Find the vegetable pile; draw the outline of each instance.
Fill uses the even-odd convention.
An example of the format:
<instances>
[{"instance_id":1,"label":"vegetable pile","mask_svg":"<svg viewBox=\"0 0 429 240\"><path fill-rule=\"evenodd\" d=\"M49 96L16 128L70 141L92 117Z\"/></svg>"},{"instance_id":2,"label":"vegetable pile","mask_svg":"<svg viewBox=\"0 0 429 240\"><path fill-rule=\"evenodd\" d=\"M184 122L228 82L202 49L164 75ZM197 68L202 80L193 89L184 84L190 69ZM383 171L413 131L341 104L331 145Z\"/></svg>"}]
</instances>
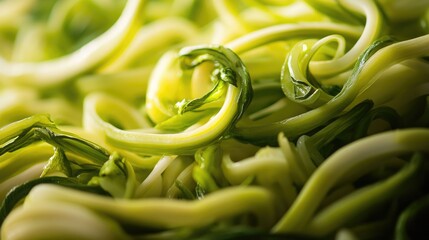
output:
<instances>
[{"instance_id":1,"label":"vegetable pile","mask_svg":"<svg viewBox=\"0 0 429 240\"><path fill-rule=\"evenodd\" d=\"M429 196L429 0L383 0L174 0L0 0L0 213L1 239L304 239L414 239L428 233Z\"/></svg>"}]
</instances>

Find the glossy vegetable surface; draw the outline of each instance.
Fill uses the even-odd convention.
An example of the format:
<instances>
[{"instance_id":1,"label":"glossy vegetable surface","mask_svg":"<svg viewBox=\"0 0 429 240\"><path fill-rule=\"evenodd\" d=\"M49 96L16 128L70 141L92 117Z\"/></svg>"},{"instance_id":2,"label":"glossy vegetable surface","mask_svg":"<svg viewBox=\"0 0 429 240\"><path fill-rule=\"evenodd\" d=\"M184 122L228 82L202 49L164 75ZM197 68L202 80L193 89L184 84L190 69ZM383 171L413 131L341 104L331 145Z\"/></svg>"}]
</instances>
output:
<instances>
[{"instance_id":1,"label":"glossy vegetable surface","mask_svg":"<svg viewBox=\"0 0 429 240\"><path fill-rule=\"evenodd\" d=\"M382 0L37 0L0 0L0 239L335 239L339 240L372 239L414 239L427 234L429 183L429 0Z\"/></svg>"}]
</instances>

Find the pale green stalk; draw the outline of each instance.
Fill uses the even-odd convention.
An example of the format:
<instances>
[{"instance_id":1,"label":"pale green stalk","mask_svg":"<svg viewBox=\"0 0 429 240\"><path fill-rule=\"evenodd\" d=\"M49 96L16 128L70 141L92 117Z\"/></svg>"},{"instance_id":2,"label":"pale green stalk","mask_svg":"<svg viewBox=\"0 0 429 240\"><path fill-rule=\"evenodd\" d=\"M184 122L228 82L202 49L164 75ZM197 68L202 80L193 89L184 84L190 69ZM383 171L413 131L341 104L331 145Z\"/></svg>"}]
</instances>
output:
<instances>
[{"instance_id":1,"label":"pale green stalk","mask_svg":"<svg viewBox=\"0 0 429 240\"><path fill-rule=\"evenodd\" d=\"M47 43L45 39L47 35L47 28L41 24L35 23L25 23L19 29L13 45L12 52L9 60L12 62L38 62L43 61L50 58L52 54L53 50L52 46ZM33 48L36 44L37 48Z\"/></svg>"},{"instance_id":2,"label":"pale green stalk","mask_svg":"<svg viewBox=\"0 0 429 240\"><path fill-rule=\"evenodd\" d=\"M410 2L405 0L376 0L381 5L383 13L387 16L388 20L394 22L403 22L416 20L424 15L429 7L429 0L419 0L413 1L413 4L410 4Z\"/></svg>"},{"instance_id":3,"label":"pale green stalk","mask_svg":"<svg viewBox=\"0 0 429 240\"><path fill-rule=\"evenodd\" d=\"M200 227L223 220L244 214L250 213L256 217L257 225L264 228L271 227L276 218L276 214L271 193L264 189L259 187L236 187L226 188L212 193L208 195L203 199L194 201L160 198L152 198L136 200L129 200L113 199L77 191L52 185L39 185L33 189L26 199L25 206L39 206L40 204L61 203L77 204L122 223L140 227L157 228Z\"/></svg>"},{"instance_id":4,"label":"pale green stalk","mask_svg":"<svg viewBox=\"0 0 429 240\"><path fill-rule=\"evenodd\" d=\"M353 66L360 55L365 50L376 40L381 36L383 21L382 16L378 9L377 5L371 0L361 0L357 1L353 0L341 0L340 2L346 7L355 10L364 14L366 18L365 27L359 39L347 53L340 57L332 60L310 63L310 70L317 75L333 75L348 70Z\"/></svg>"},{"instance_id":5,"label":"pale green stalk","mask_svg":"<svg viewBox=\"0 0 429 240\"><path fill-rule=\"evenodd\" d=\"M121 71L131 66L136 65L135 61L143 61L143 63L148 63L155 62L159 60L156 55L154 56L156 50L162 53L165 50L184 41L191 41L198 38L198 31L195 25L190 22L183 20L185 19L171 17L159 20L148 24L141 28L136 34L136 35L126 48L118 57L111 59L103 65L100 71L104 73Z\"/></svg>"},{"instance_id":6,"label":"pale green stalk","mask_svg":"<svg viewBox=\"0 0 429 240\"><path fill-rule=\"evenodd\" d=\"M128 70L124 70L116 72L106 73L99 73L87 75L78 78L76 82L76 87L83 96L96 92L102 92L114 96L131 104L139 104L145 96L148 84L148 80L152 71L153 66L146 66Z\"/></svg>"},{"instance_id":7,"label":"pale green stalk","mask_svg":"<svg viewBox=\"0 0 429 240\"><path fill-rule=\"evenodd\" d=\"M154 155L146 156L142 156L133 152L127 151L123 149L119 149L105 143L104 139L101 135L93 133L95 132L88 131L80 127L67 126L65 125L60 128L66 132L69 132L95 143L100 146L106 149L110 152L117 152L135 167L145 169L152 169L156 164L160 160L161 156ZM71 159L76 159L76 162L83 163L81 164L88 163L89 165L90 161L87 159L85 159L80 156L76 154L71 153L67 153L67 155L71 155Z\"/></svg>"},{"instance_id":8,"label":"pale green stalk","mask_svg":"<svg viewBox=\"0 0 429 240\"><path fill-rule=\"evenodd\" d=\"M364 100L370 98L376 106L382 105L392 107L402 115L406 115L408 111L414 107L414 100L418 98L429 94L429 90L427 82L427 77L429 74L429 64L417 59L412 59L404 61L400 64L396 64L390 68L384 73L370 86L361 90L359 94L351 105L355 105Z\"/></svg>"},{"instance_id":9,"label":"pale green stalk","mask_svg":"<svg viewBox=\"0 0 429 240\"><path fill-rule=\"evenodd\" d=\"M100 119L92 119L99 122L97 124L102 126L109 140L113 145L134 151L145 153L145 152L160 153L168 153L181 152L185 153L193 150L197 145L204 145L210 142L214 139L218 137L219 132L221 132L229 125L228 121L225 121L225 118L234 114L236 110L236 106L233 104L224 104L218 113L214 116L206 123L196 128L186 132L174 133L154 133L138 131L127 131L116 128ZM238 90L234 87L229 87L225 102L229 103L237 101ZM97 104L103 104L101 101ZM132 142L136 144L131 145ZM91 115L94 116L93 112Z\"/></svg>"},{"instance_id":10,"label":"pale green stalk","mask_svg":"<svg viewBox=\"0 0 429 240\"><path fill-rule=\"evenodd\" d=\"M421 158L417 157L392 176L382 181L355 191L348 196L335 202L331 205L317 213L308 225L308 229L312 234L321 236L329 233L354 220L358 216L375 209L380 205L387 202L401 193L412 184L410 180L418 175L423 166Z\"/></svg>"},{"instance_id":11,"label":"pale green stalk","mask_svg":"<svg viewBox=\"0 0 429 240\"><path fill-rule=\"evenodd\" d=\"M148 89L145 98L145 111L152 121L156 124L166 120L173 115L172 107L167 104L177 102L178 99L186 97L188 92L183 89L184 86L181 83L182 79L178 77L183 75L186 77L186 75L178 70L178 61L176 53L172 51L168 51L158 61L151 74L148 85ZM176 94L171 94L171 92L165 90L171 88L171 86L176 86L181 88L176 90L175 88ZM205 69L204 74L208 75L210 71ZM186 82L190 80L185 79Z\"/></svg>"},{"instance_id":12,"label":"pale green stalk","mask_svg":"<svg viewBox=\"0 0 429 240\"><path fill-rule=\"evenodd\" d=\"M156 188L155 182L160 181L161 181L162 184L162 174L167 168L175 159L175 157L173 156L163 156L158 162L150 173L145 179L136 189L135 197L137 198L141 198L147 196L150 191L151 195L151 196L155 196L160 197L162 192L162 187L160 187ZM155 190L159 193L155 195L153 195L153 193L154 189Z\"/></svg>"},{"instance_id":13,"label":"pale green stalk","mask_svg":"<svg viewBox=\"0 0 429 240\"><path fill-rule=\"evenodd\" d=\"M41 94L35 90L30 88L12 87L14 88L5 88L0 91L0 102L2 103L0 107L0 127L13 122L42 112L45 113L49 112L52 119L59 124L63 124L80 125L82 116L79 108L61 97L44 98L40 96Z\"/></svg>"},{"instance_id":14,"label":"pale green stalk","mask_svg":"<svg viewBox=\"0 0 429 240\"><path fill-rule=\"evenodd\" d=\"M16 173L12 176L7 179L2 181L0 185L0 201L4 201L3 200L9 191L13 188L33 179L40 177L40 176L43 171L46 162L42 162L40 163L36 163L22 171L18 173Z\"/></svg>"},{"instance_id":15,"label":"pale green stalk","mask_svg":"<svg viewBox=\"0 0 429 240\"><path fill-rule=\"evenodd\" d=\"M340 93L327 103L319 107L297 116L280 121L272 123L268 125L255 125L247 127L239 127L235 132L236 136L240 138L244 137L247 140L257 141L259 139L274 138L280 131L284 132L287 137L296 137L311 130L317 126L327 121L338 114L353 102L360 92L373 84L386 69L405 60L421 57L429 54L429 35L425 35L420 37L392 44L379 50L365 62L358 63L360 70L350 77L352 81L348 81ZM313 119L318 119L317 124Z\"/></svg>"},{"instance_id":16,"label":"pale green stalk","mask_svg":"<svg viewBox=\"0 0 429 240\"><path fill-rule=\"evenodd\" d=\"M256 30L233 40L232 40L224 45L238 54L241 54L252 49L259 47L266 44L278 41L283 41L296 38L321 37L334 34L342 35L346 38L355 39L359 39L362 32L362 28L358 26L352 26L344 24L325 22L309 23L285 24L281 24L264 28L262 29Z\"/></svg>"},{"instance_id":17,"label":"pale green stalk","mask_svg":"<svg viewBox=\"0 0 429 240\"><path fill-rule=\"evenodd\" d=\"M188 62L182 64L189 64L189 68L196 67L192 64L200 64L205 58L216 63L220 72L220 82L226 87L220 90L224 97L221 101L213 101L217 105L221 105L219 110L207 119L207 116L186 129L177 133L163 132L153 128L142 127L134 129L124 126L120 128L107 121L117 116L108 117L113 106L120 106L118 100L99 94L90 95L86 97L84 105L84 125L86 129L93 130L106 136L109 143L116 147L140 153L167 154L192 153L198 149L222 138L232 126L241 116L251 99L251 92L250 79L244 65L235 53L227 49L217 46L204 48L200 47L182 49L181 57L189 57ZM146 105L149 112L152 108L159 109L155 104L160 104L162 110L164 109L160 100L159 96L176 96L155 83L166 85L170 81L177 83L178 73L175 69L172 76L168 69L172 65L161 62L160 67L155 69L149 86ZM186 115L179 110L178 117ZM122 111L129 116L131 110ZM175 56L168 55L168 62ZM162 116L163 120L170 115ZM186 75L184 81L189 81ZM228 79L234 81L226 83ZM175 104L171 100L168 104ZM174 99L178 102L182 99ZM191 113L195 109L189 109ZM157 115L148 114L152 117ZM123 118L122 115L116 118ZM232 75L234 79L229 79ZM110 104L105 103L110 100Z\"/></svg>"},{"instance_id":18,"label":"pale green stalk","mask_svg":"<svg viewBox=\"0 0 429 240\"><path fill-rule=\"evenodd\" d=\"M162 196L173 198L172 195L168 195L174 192L169 192L170 190L176 188L176 181L180 181L186 186L190 186L188 180L185 180L187 172L190 166L194 166L194 158L190 156L180 156L174 159L162 173L163 182L162 189ZM178 199L178 196L174 197ZM191 177L192 180L192 172ZM186 181L186 183L182 181Z\"/></svg>"},{"instance_id":19,"label":"pale green stalk","mask_svg":"<svg viewBox=\"0 0 429 240\"><path fill-rule=\"evenodd\" d=\"M68 55L56 59L35 63L23 63L9 62L4 59L0 59L0 82L8 84L13 84L17 83L40 87L45 87L60 83L68 79L95 67L113 54L122 45L127 43L134 34L137 26L140 22L140 14L144 4L144 0L129 0L117 22L111 28L101 35L88 43L76 51Z\"/></svg>"},{"instance_id":20,"label":"pale green stalk","mask_svg":"<svg viewBox=\"0 0 429 240\"><path fill-rule=\"evenodd\" d=\"M111 124L104 121L100 116L108 120L117 126L122 128L133 129L144 128L149 126L149 123L143 117L141 113L126 103L117 98L115 98L106 94L96 92L87 96L84 103L84 107L83 126L85 130L103 136L104 128L102 124Z\"/></svg>"},{"instance_id":21,"label":"pale green stalk","mask_svg":"<svg viewBox=\"0 0 429 240\"><path fill-rule=\"evenodd\" d=\"M25 15L31 8L35 4L35 0L22 0L18 1L14 0L3 0L0 4L0 30L9 29L15 29L19 27L22 23L24 21Z\"/></svg>"},{"instance_id":22,"label":"pale green stalk","mask_svg":"<svg viewBox=\"0 0 429 240\"><path fill-rule=\"evenodd\" d=\"M277 139L281 150L287 162L290 169L290 176L293 182L299 186L304 185L310 175L308 171L307 164L306 162L302 161L301 157L298 152L296 146L285 137L283 133L280 133Z\"/></svg>"},{"instance_id":23,"label":"pale green stalk","mask_svg":"<svg viewBox=\"0 0 429 240\"><path fill-rule=\"evenodd\" d=\"M252 157L233 162L228 155L224 155L222 161L222 170L225 177L232 185L244 185L250 178L254 179L252 182L257 185L262 186L268 189L274 189L273 193L278 194L281 202L281 207L287 209L297 196L297 191L294 185L294 181L291 177L291 169L289 165L290 159L285 157L283 154L282 149L266 147L260 150Z\"/></svg>"},{"instance_id":24,"label":"pale green stalk","mask_svg":"<svg viewBox=\"0 0 429 240\"><path fill-rule=\"evenodd\" d=\"M235 185L238 185L243 182L249 177L252 176L259 177L263 179L271 179L271 181L274 181L281 176L285 176L289 175L289 169L286 161L280 149L276 148L263 148L256 153L255 156L235 162L232 161L228 155L224 156L222 162L222 170L229 182Z\"/></svg>"},{"instance_id":25,"label":"pale green stalk","mask_svg":"<svg viewBox=\"0 0 429 240\"><path fill-rule=\"evenodd\" d=\"M252 24L257 26L262 25L274 25L284 23L309 22L320 21L324 21L327 19L325 17L319 14L313 9L309 6L303 2L299 1L286 1L280 5L271 5L259 0L242 0L249 6L249 10L244 11L242 14L242 18L244 18ZM255 17L256 14L261 15L260 17Z\"/></svg>"},{"instance_id":26,"label":"pale green stalk","mask_svg":"<svg viewBox=\"0 0 429 240\"><path fill-rule=\"evenodd\" d=\"M185 198L183 191L178 186L178 184L184 187L188 187L188 190L193 189L195 188L195 184L192 176L193 172L194 165L193 163L188 166L179 174L175 180L175 184L171 185L166 191L166 197L169 198L176 198L180 197ZM191 192L193 198L193 192Z\"/></svg>"},{"instance_id":27,"label":"pale green stalk","mask_svg":"<svg viewBox=\"0 0 429 240\"><path fill-rule=\"evenodd\" d=\"M418 151L422 151L427 152L429 148L429 130L423 128L419 129L409 129L390 131L358 140L337 151L324 161L308 180L292 206L282 218L272 229L273 232L300 232L305 231L316 210L327 193L347 175L353 172L353 174L381 159L385 159L396 155Z\"/></svg>"},{"instance_id":28,"label":"pale green stalk","mask_svg":"<svg viewBox=\"0 0 429 240\"><path fill-rule=\"evenodd\" d=\"M89 7L91 14L101 17L100 21L107 23L115 21L122 8L124 7L125 0L63 0L55 2L49 14L46 25L50 32L56 34L61 34L67 27L68 21L70 17L73 17L73 14L79 16L78 13L87 10L81 7ZM79 19L83 19L80 16Z\"/></svg>"},{"instance_id":29,"label":"pale green stalk","mask_svg":"<svg viewBox=\"0 0 429 240\"><path fill-rule=\"evenodd\" d=\"M55 124L51 121L47 115L36 115L31 117L23 119L19 121L14 122L1 128L0 129L0 147L2 147L17 136L24 132L27 129L33 127L42 126L46 126L55 127Z\"/></svg>"},{"instance_id":30,"label":"pale green stalk","mask_svg":"<svg viewBox=\"0 0 429 240\"><path fill-rule=\"evenodd\" d=\"M26 203L24 207L20 207L11 213L4 222L1 229L1 238L14 240L27 239L31 236L32 239L63 239L67 240L80 239L84 240L115 239L131 239L122 229L119 224L92 211L76 204L70 204L59 202L50 202L37 205L30 205ZM37 221L33 221L36 217Z\"/></svg>"},{"instance_id":31,"label":"pale green stalk","mask_svg":"<svg viewBox=\"0 0 429 240\"><path fill-rule=\"evenodd\" d=\"M345 47L345 40L342 36L336 35L330 35L319 40L313 39L309 39L303 40L295 44L289 52L287 56L281 72L281 86L284 93L288 99L309 107L314 108L323 104L331 100L333 96L323 90L323 84L315 77L310 78L309 64L311 63L315 55L324 55L322 47L333 42L338 44L337 48L332 59L338 59L344 55ZM327 55L331 53L324 53Z\"/></svg>"},{"instance_id":32,"label":"pale green stalk","mask_svg":"<svg viewBox=\"0 0 429 240\"><path fill-rule=\"evenodd\" d=\"M230 34L235 35L240 35L247 32L251 30L249 26L244 22L242 18L239 17L240 14L234 6L234 1L222 0L213 0L212 2L215 10L220 20L224 26L228 26L229 29L231 29Z\"/></svg>"}]
</instances>

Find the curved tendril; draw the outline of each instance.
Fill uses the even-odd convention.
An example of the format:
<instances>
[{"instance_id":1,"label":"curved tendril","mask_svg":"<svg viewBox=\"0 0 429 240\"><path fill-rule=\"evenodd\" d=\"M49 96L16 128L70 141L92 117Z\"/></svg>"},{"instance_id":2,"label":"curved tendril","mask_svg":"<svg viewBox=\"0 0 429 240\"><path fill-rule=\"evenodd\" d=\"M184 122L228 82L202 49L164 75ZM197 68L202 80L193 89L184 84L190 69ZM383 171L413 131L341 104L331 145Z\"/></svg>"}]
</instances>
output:
<instances>
[{"instance_id":1,"label":"curved tendril","mask_svg":"<svg viewBox=\"0 0 429 240\"><path fill-rule=\"evenodd\" d=\"M108 142L117 147L142 153L165 154L192 153L199 148L222 138L228 137L229 130L239 119L251 101L252 93L250 78L244 65L236 54L229 49L219 46L199 46L195 47L184 48L180 52L180 56L184 61L181 63L187 68L193 68L201 63L209 60L214 62L215 66L220 70L220 75L216 76L229 84L225 91L225 96L224 101L219 111L206 122L199 126L181 132L173 133L167 133L160 131L154 131L150 129L141 129L144 131L127 130L116 127L103 119L104 99L103 95L94 95L88 96L85 100L85 126L89 127L92 126L102 132L107 138ZM151 101L157 101L157 91L162 91L156 87L152 94ZM162 85L162 81L166 80L162 74L153 79L160 82L156 86ZM166 73L167 71L159 69L159 71ZM170 63L163 66L170 67Z\"/></svg>"},{"instance_id":2,"label":"curved tendril","mask_svg":"<svg viewBox=\"0 0 429 240\"><path fill-rule=\"evenodd\" d=\"M426 221L420 221L426 219L429 211L429 195L425 195L411 203L400 215L395 227L395 239L399 240L403 240L412 239L417 237L422 233L418 230L422 229L414 226L417 225ZM422 227L424 226L419 226Z\"/></svg>"},{"instance_id":3,"label":"curved tendril","mask_svg":"<svg viewBox=\"0 0 429 240\"><path fill-rule=\"evenodd\" d=\"M12 81L37 87L45 87L54 85L60 83L88 70L95 67L116 51L120 45L128 41L134 33L137 25L140 21L139 16L144 4L144 0L128 0L128 1L121 15L115 24L111 28L101 35L85 45L78 50L70 54L63 57L38 63L20 63L8 62L0 57L0 81L7 84Z\"/></svg>"},{"instance_id":4,"label":"curved tendril","mask_svg":"<svg viewBox=\"0 0 429 240\"><path fill-rule=\"evenodd\" d=\"M372 166L389 157L404 153L419 151L427 152L429 148L429 129L419 128L421 129L407 129L387 132L371 136L354 142L342 148L330 156L311 176L300 193L292 206L279 222L275 225L272 231L277 232L303 231L324 197L331 188L338 182L344 179L347 174L356 173L366 169L368 166ZM373 161L378 158L381 161Z\"/></svg>"},{"instance_id":5,"label":"curved tendril","mask_svg":"<svg viewBox=\"0 0 429 240\"><path fill-rule=\"evenodd\" d=\"M316 235L325 235L342 225L348 222L351 222L356 215L371 211L380 203L384 203L406 191L411 185L416 183L412 179L417 175L422 173L423 160L421 155L415 153L409 163L408 163L392 176L389 177L383 181L364 187L355 191L351 195L337 201L330 206L325 208L315 216L308 226L309 231ZM359 204L359 208L355 207Z\"/></svg>"},{"instance_id":6,"label":"curved tendril","mask_svg":"<svg viewBox=\"0 0 429 240\"><path fill-rule=\"evenodd\" d=\"M347 53L340 57L332 60L327 61L313 62L310 65L310 69L314 75L322 75L327 76L337 74L344 71L348 69L354 65L355 61L363 51L369 47L376 39L380 38L383 23L381 14L378 9L377 5L371 0L356 1L352 0L341 0L340 2L344 7L353 9L364 14L366 18L366 24L364 29L359 39L354 45Z\"/></svg>"},{"instance_id":7,"label":"curved tendril","mask_svg":"<svg viewBox=\"0 0 429 240\"><path fill-rule=\"evenodd\" d=\"M328 92L329 86L324 86L310 73L309 64L314 61L312 59L322 47L332 42L337 42L338 46L337 49L333 55L333 59L338 58L344 55L345 41L343 37L339 35L331 35L319 40L307 39L309 40L304 40L294 45L294 46L290 51L283 65L280 79L283 92L291 100L304 105L312 107L317 107L329 101L335 94Z\"/></svg>"},{"instance_id":8,"label":"curved tendril","mask_svg":"<svg viewBox=\"0 0 429 240\"><path fill-rule=\"evenodd\" d=\"M391 38L385 38L376 42L362 54L356 63L354 71L344 86L340 93L327 103L319 107L297 116L269 124L261 125L256 124L245 127L241 126L237 128L233 131L233 135L240 139L248 141L250 140L255 143L273 143L279 131L283 131L287 137L296 137L309 131L322 124L337 115L349 105L362 90L372 85L379 75L389 67L397 63L405 60L427 55L429 54L429 46L427 42L429 39L429 35L425 35L420 37L392 44L383 48L384 45L391 43ZM317 123L313 119L318 119Z\"/></svg>"},{"instance_id":9,"label":"curved tendril","mask_svg":"<svg viewBox=\"0 0 429 240\"><path fill-rule=\"evenodd\" d=\"M308 23L286 24L280 24L253 31L241 37L235 39L225 44L225 46L231 49L238 54L241 54L252 49L274 42L303 37L324 37L328 35L336 34L344 36L345 38L354 40L360 38L362 31L362 27L352 26L344 24L331 23L327 22L322 22L320 23Z\"/></svg>"}]
</instances>

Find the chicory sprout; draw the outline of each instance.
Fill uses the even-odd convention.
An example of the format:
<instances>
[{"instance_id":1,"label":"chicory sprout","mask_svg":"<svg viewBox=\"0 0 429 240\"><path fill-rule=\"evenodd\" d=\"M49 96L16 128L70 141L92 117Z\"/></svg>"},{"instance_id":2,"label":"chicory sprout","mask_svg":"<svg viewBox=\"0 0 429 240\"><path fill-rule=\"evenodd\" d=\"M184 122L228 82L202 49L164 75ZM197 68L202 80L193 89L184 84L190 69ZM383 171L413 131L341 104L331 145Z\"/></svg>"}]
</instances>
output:
<instances>
[{"instance_id":1,"label":"chicory sprout","mask_svg":"<svg viewBox=\"0 0 429 240\"><path fill-rule=\"evenodd\" d=\"M0 8L0 239L324 239L412 239L426 233L428 205L429 107L429 1L382 0L71 0L1 0Z\"/></svg>"}]
</instances>

